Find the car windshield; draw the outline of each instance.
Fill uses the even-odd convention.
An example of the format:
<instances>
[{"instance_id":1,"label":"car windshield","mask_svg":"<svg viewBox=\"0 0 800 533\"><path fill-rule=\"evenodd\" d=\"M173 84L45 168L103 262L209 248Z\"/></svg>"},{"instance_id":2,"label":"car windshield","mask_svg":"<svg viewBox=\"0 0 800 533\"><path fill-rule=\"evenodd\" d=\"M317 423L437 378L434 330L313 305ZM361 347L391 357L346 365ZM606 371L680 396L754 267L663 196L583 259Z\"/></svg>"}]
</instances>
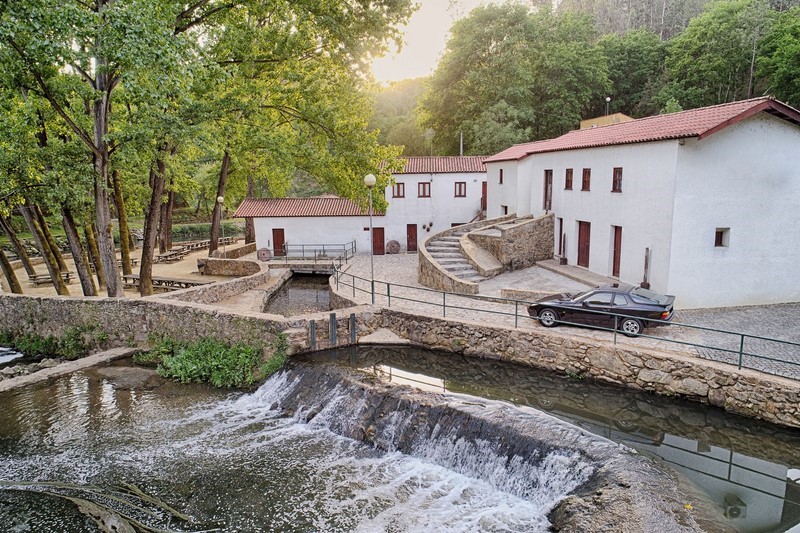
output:
<instances>
[{"instance_id":1,"label":"car windshield","mask_svg":"<svg viewBox=\"0 0 800 533\"><path fill-rule=\"evenodd\" d=\"M630 294L633 300L639 303L656 303L662 305L666 305L669 300L667 296L639 287L636 287L631 290Z\"/></svg>"},{"instance_id":2,"label":"car windshield","mask_svg":"<svg viewBox=\"0 0 800 533\"><path fill-rule=\"evenodd\" d=\"M590 289L582 292L570 295L572 301L577 301L583 298L594 291L594 289Z\"/></svg>"}]
</instances>

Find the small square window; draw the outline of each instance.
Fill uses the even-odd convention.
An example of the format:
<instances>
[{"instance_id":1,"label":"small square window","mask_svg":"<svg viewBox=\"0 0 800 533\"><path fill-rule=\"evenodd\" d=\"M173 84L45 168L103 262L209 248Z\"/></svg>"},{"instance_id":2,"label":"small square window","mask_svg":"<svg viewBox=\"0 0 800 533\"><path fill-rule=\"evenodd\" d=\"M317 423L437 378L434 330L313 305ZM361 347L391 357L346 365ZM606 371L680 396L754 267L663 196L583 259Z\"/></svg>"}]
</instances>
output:
<instances>
[{"instance_id":1,"label":"small square window","mask_svg":"<svg viewBox=\"0 0 800 533\"><path fill-rule=\"evenodd\" d=\"M565 172L565 182L564 189L567 190L572 190L573 186L573 170L572 168L568 168Z\"/></svg>"},{"instance_id":2,"label":"small square window","mask_svg":"<svg viewBox=\"0 0 800 533\"><path fill-rule=\"evenodd\" d=\"M418 197L422 198L425 197L430 197L430 182L421 182L419 183L418 184Z\"/></svg>"},{"instance_id":3,"label":"small square window","mask_svg":"<svg viewBox=\"0 0 800 533\"><path fill-rule=\"evenodd\" d=\"M729 238L730 228L717 228L715 234L715 247L729 247Z\"/></svg>"},{"instance_id":4,"label":"small square window","mask_svg":"<svg viewBox=\"0 0 800 533\"><path fill-rule=\"evenodd\" d=\"M582 175L582 186L581 191L590 191L591 172L591 168L584 168Z\"/></svg>"},{"instance_id":5,"label":"small square window","mask_svg":"<svg viewBox=\"0 0 800 533\"><path fill-rule=\"evenodd\" d=\"M504 174L503 169L499 169L499 184L502 185L504 180Z\"/></svg>"},{"instance_id":6,"label":"small square window","mask_svg":"<svg viewBox=\"0 0 800 533\"><path fill-rule=\"evenodd\" d=\"M502 205L501 206L501 214L503 215L507 215L508 213L508 206Z\"/></svg>"},{"instance_id":7,"label":"small square window","mask_svg":"<svg viewBox=\"0 0 800 533\"><path fill-rule=\"evenodd\" d=\"M394 183L392 190L394 199L395 198L404 198L405 196L405 190L404 183L397 183L395 185Z\"/></svg>"},{"instance_id":8,"label":"small square window","mask_svg":"<svg viewBox=\"0 0 800 533\"><path fill-rule=\"evenodd\" d=\"M457 197L466 197L466 182L455 182L455 192L454 196Z\"/></svg>"}]
</instances>

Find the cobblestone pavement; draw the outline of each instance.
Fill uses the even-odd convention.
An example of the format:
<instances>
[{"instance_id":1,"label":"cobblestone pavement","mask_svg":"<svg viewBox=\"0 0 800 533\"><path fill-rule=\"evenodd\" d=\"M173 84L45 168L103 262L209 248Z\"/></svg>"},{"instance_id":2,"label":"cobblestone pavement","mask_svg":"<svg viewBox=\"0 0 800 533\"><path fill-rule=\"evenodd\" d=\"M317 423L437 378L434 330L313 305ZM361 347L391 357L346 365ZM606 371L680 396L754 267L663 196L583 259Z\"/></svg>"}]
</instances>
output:
<instances>
[{"instance_id":1,"label":"cobblestone pavement","mask_svg":"<svg viewBox=\"0 0 800 533\"><path fill-rule=\"evenodd\" d=\"M649 329L644 333L660 338L628 338L617 334L616 343L686 352L704 358L738 365L740 346L743 352L742 361L743 366L800 380L800 303L761 306L684 310L677 311L672 326ZM528 329L542 327L528 317L524 306L452 295L443 296L440 292L426 289L417 282L417 254L399 254L374 257L376 304L411 309L418 313L439 317L443 316L481 323L489 322ZM499 295L499 288L518 288L559 292L572 292L587 288L582 284L536 267L501 275L481 284L481 295ZM349 276L345 275L340 280L339 292L361 303L370 303L370 258L367 253L354 257L346 273L365 279L356 280L354 292ZM596 339L610 340L614 336L612 332L576 327L560 328L572 335ZM705 327L726 332L709 331ZM769 339L778 339L787 343L776 342ZM387 292L387 282L393 284Z\"/></svg>"}]
</instances>

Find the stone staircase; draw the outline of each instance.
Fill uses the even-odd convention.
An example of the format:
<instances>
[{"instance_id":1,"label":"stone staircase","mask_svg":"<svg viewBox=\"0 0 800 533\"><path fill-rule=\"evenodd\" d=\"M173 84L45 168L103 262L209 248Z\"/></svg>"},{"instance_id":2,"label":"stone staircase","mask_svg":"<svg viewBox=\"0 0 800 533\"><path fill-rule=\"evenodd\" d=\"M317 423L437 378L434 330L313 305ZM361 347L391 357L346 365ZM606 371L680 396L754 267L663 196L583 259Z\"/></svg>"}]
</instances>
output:
<instances>
[{"instance_id":1,"label":"stone staircase","mask_svg":"<svg viewBox=\"0 0 800 533\"><path fill-rule=\"evenodd\" d=\"M438 262L442 269L461 280L476 283L489 279L481 276L478 272L462 253L459 244L460 237L467 233L467 229L460 231L456 231L453 235L441 237L434 237L425 243L426 250L430 253L431 258Z\"/></svg>"}]
</instances>

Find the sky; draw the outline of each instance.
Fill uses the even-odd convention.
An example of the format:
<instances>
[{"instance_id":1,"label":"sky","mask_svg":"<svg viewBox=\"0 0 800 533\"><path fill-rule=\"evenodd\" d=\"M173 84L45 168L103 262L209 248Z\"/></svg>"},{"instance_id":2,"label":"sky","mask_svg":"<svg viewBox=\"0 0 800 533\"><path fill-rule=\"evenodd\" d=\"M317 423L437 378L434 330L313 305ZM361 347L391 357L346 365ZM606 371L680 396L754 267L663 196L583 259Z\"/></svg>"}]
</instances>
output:
<instances>
[{"instance_id":1,"label":"sky","mask_svg":"<svg viewBox=\"0 0 800 533\"><path fill-rule=\"evenodd\" d=\"M378 81L385 84L392 81L427 76L433 72L439 59L444 52L449 30L453 22L469 13L473 8L490 2L483 0L417 0L421 7L412 15L405 29L404 44L399 54L394 46L384 57L376 59L373 63L373 73ZM503 3L507 0L494 0L494 3Z\"/></svg>"}]
</instances>

